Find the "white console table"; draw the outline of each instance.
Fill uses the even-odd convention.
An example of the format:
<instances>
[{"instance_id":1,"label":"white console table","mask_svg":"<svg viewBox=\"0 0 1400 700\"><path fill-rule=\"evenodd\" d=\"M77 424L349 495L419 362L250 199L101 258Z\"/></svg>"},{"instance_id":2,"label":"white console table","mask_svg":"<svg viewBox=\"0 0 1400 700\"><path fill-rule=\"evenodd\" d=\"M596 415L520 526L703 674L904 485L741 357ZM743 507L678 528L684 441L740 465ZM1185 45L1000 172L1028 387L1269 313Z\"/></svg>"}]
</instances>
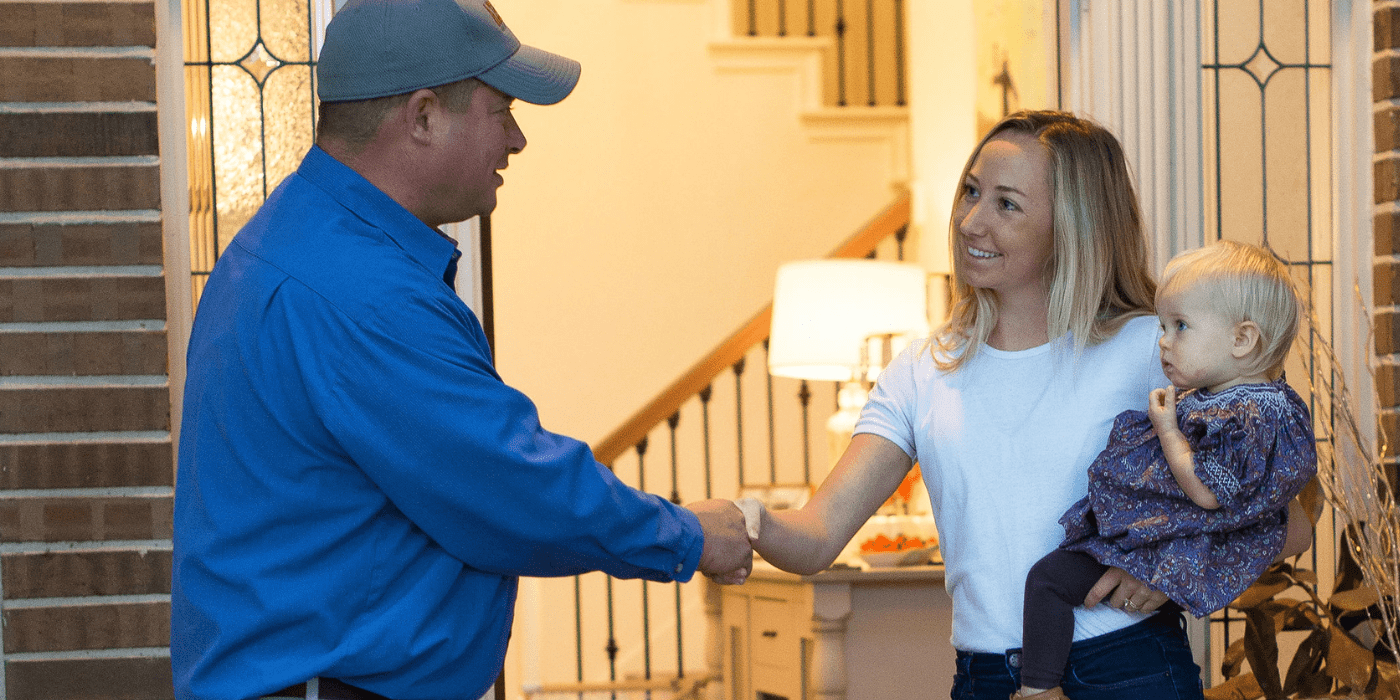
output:
<instances>
[{"instance_id":1,"label":"white console table","mask_svg":"<svg viewBox=\"0 0 1400 700\"><path fill-rule=\"evenodd\" d=\"M954 670L954 653L950 645L951 602L943 588L942 566L901 567L866 570L832 570L801 578L758 561L754 571L745 585L722 587L719 598L720 697L726 700L900 700L915 697L944 697L951 687Z\"/></svg>"}]
</instances>

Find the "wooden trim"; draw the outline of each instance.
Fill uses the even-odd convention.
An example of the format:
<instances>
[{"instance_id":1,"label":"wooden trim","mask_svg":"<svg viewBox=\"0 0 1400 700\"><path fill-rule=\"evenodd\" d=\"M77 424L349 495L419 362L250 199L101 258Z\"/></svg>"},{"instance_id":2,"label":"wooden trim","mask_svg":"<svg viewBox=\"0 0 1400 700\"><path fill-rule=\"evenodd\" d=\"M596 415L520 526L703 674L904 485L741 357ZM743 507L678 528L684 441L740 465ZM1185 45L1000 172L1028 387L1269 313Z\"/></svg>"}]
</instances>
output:
<instances>
[{"instance_id":1,"label":"wooden trim","mask_svg":"<svg viewBox=\"0 0 1400 700\"><path fill-rule=\"evenodd\" d=\"M619 427L593 446L595 458L601 463L610 465L625 452L637 444L657 425L678 411L683 404L709 385L722 372L737 363L755 345L767 339L770 329L772 306L771 301L752 318ZM859 231L841 244L829 254L829 258L862 258L875 249L878 244L908 224L911 210L911 195L906 191Z\"/></svg>"},{"instance_id":2,"label":"wooden trim","mask_svg":"<svg viewBox=\"0 0 1400 700\"><path fill-rule=\"evenodd\" d=\"M640 679L583 683L547 684L527 693L527 695L553 695L618 691L646 691L650 690L673 691L675 699L692 696L695 691L716 679L715 674L702 674L697 676L669 677L654 679Z\"/></svg>"}]
</instances>

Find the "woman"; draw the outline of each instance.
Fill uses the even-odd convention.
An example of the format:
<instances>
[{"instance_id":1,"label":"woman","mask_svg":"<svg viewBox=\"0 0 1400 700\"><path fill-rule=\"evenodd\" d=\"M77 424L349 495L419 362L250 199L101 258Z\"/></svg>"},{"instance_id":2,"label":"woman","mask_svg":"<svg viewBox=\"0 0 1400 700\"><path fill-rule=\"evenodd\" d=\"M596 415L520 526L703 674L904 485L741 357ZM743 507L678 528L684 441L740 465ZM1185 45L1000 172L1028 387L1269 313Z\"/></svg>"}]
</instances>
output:
<instances>
[{"instance_id":1,"label":"woman","mask_svg":"<svg viewBox=\"0 0 1400 700\"><path fill-rule=\"evenodd\" d=\"M755 550L777 567L802 574L823 570L899 484L915 460L920 463L933 505L953 608L952 644L959 652L952 698L1005 699L1018 687L1024 581L1030 566L1064 539L1059 516L1086 492L1086 468L1104 445L1115 415L1138 406L1150 390L1168 385L1157 355L1158 320L1153 316L1154 283L1147 267L1141 218L1121 147L1112 135L1094 123L1061 112L1021 112L1000 121L974 150L964 170L950 223L956 292L950 320L925 343L915 343L883 372L846 453L804 509L763 514ZM1177 610L1152 614L1167 598L1118 569L1109 569L1076 612L1075 641L1062 688L1074 700L1118 698L1201 698L1201 685Z\"/></svg>"}]
</instances>

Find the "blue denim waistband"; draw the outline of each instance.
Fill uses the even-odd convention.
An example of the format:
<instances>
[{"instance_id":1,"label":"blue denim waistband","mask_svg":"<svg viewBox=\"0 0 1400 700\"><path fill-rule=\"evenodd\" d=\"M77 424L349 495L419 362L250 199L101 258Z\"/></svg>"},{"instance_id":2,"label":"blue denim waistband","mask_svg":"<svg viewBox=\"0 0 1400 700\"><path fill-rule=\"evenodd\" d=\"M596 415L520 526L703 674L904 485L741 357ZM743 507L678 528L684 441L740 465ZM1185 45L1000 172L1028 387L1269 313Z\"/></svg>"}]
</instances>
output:
<instances>
[{"instance_id":1,"label":"blue denim waistband","mask_svg":"<svg viewBox=\"0 0 1400 700\"><path fill-rule=\"evenodd\" d=\"M1071 653L1078 653L1091 650L1098 646L1115 643L1123 639L1157 629L1167 629L1185 634L1186 622L1179 608L1157 612L1148 618L1118 630L1074 643L1071 648ZM1021 648L1009 649L1002 654L957 650L956 657L960 667L971 665L1004 666L1008 669L1019 669L1021 664Z\"/></svg>"}]
</instances>

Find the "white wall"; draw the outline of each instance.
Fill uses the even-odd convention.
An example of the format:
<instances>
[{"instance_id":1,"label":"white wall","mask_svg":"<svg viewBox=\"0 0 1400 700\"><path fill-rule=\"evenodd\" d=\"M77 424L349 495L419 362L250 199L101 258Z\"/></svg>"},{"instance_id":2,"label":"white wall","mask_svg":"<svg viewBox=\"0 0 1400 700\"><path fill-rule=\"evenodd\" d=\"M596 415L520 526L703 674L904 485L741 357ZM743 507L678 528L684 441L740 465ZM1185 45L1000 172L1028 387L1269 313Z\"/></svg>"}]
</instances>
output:
<instances>
[{"instance_id":1,"label":"white wall","mask_svg":"<svg viewBox=\"0 0 1400 700\"><path fill-rule=\"evenodd\" d=\"M594 443L607 434L768 302L777 265L790 259L822 256L893 199L890 144L864 140L814 140L799 122L799 79L785 72L720 73L707 47L718 37L718 0L493 0L504 19L524 42L581 60L584 72L575 93L556 106L517 105L516 113L530 143L505 172L493 229L498 365L504 378L537 401L545 427Z\"/></svg>"}]
</instances>

